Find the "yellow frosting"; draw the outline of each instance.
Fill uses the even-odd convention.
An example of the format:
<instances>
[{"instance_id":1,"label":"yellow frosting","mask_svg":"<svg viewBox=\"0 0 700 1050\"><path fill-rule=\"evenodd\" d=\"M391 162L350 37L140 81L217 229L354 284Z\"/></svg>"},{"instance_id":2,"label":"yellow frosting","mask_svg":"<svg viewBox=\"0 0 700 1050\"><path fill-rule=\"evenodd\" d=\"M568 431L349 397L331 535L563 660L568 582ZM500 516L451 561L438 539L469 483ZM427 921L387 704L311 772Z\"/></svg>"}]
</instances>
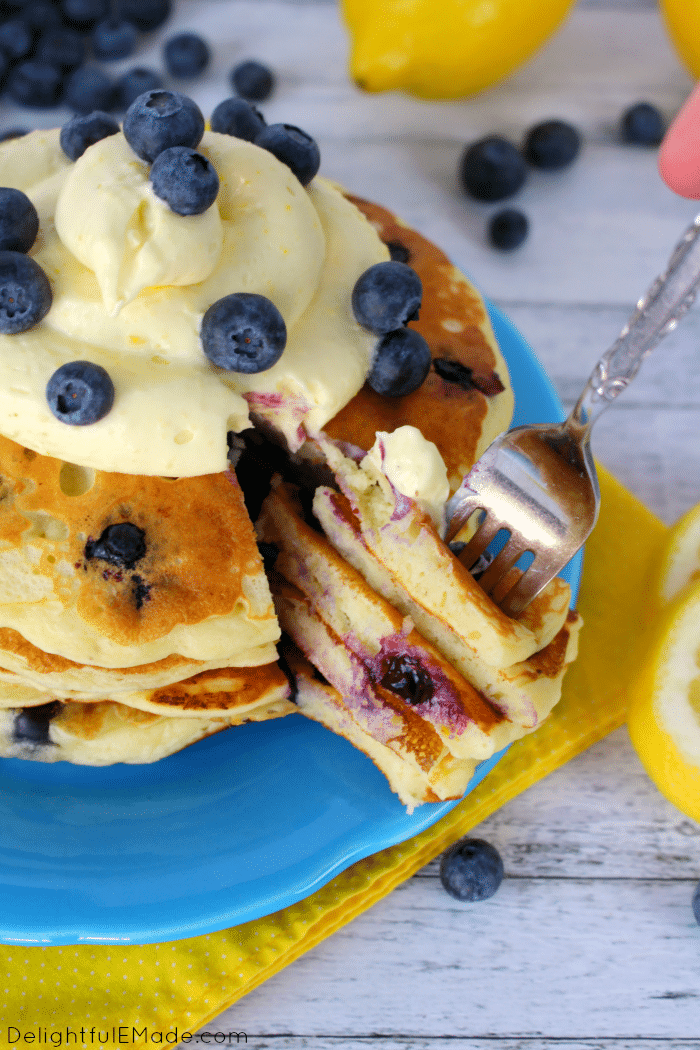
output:
<instances>
[{"instance_id":1,"label":"yellow frosting","mask_svg":"<svg viewBox=\"0 0 700 1050\"><path fill-rule=\"evenodd\" d=\"M279 429L293 449L335 415L363 385L376 338L359 326L351 311L351 291L363 270L389 256L373 227L334 185L318 177L306 188L272 154L240 139L207 131L198 149L211 160L221 180L217 201L201 216L178 216L152 193L147 166L131 150L120 132L90 147L74 164L62 152L56 130L35 132L0 146L0 185L20 188L35 202L41 225L31 254L47 274L53 290L53 307L39 325L19 335L0 335L0 432L35 451L98 469L139 474L189 476L217 472L226 468L226 432L249 428L252 415ZM206 309L222 296L241 291L263 294L280 310L288 330L287 346L280 360L266 371L247 376L211 366L202 350L198 331ZM52 416L45 398L46 383L60 364L85 359L105 367L115 386L115 406L100 422L71 427Z\"/></svg>"},{"instance_id":2,"label":"yellow frosting","mask_svg":"<svg viewBox=\"0 0 700 1050\"><path fill-rule=\"evenodd\" d=\"M424 511L430 515L438 528L442 530L446 502L450 491L446 466L436 445L425 438L415 426L404 425L391 432L377 432L376 441L360 465L365 469L371 466L386 476L396 490L417 501Z\"/></svg>"}]
</instances>

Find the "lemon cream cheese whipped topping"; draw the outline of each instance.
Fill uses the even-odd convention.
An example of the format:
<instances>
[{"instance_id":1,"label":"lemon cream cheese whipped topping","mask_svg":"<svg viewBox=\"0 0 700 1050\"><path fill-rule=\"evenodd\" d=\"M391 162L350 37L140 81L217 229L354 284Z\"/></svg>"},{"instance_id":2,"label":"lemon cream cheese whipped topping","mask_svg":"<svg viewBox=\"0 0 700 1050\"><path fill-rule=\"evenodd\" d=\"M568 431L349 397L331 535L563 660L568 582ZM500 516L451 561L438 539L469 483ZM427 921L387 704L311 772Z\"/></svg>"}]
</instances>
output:
<instances>
[{"instance_id":1,"label":"lemon cream cheese whipped topping","mask_svg":"<svg viewBox=\"0 0 700 1050\"><path fill-rule=\"evenodd\" d=\"M215 473L227 468L227 432L246 430L254 419L275 428L293 450L337 413L363 385L377 344L377 335L358 323L351 304L352 289L366 269L388 259L388 251L369 222L335 185L317 176L304 187L289 167L266 149L229 135L205 131L196 151L212 164L220 182L215 201L201 214L178 214L154 192L149 163L135 153L121 131L92 144L74 162L63 152L57 131L37 131L0 146L0 185L24 191L39 213L39 231L29 254L47 277L53 294L50 309L36 325L15 334L0 334L0 433L37 452L104 471L181 477ZM287 340L279 359L266 370L248 374L219 367L204 354L200 330L207 310L219 300L239 292L265 297L282 316ZM53 413L47 401L47 385L59 368L84 360L104 370L113 384L113 400L103 416L89 425L71 426Z\"/></svg>"}]
</instances>

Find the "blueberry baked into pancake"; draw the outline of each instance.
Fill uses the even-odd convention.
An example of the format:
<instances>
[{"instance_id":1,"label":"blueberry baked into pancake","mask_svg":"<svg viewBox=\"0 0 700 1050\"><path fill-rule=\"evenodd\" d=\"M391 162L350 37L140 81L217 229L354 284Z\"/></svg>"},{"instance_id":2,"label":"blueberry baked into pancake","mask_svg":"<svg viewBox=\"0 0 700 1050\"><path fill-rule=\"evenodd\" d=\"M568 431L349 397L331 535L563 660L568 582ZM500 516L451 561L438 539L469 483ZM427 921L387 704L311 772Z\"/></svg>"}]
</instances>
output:
<instances>
[{"instance_id":1,"label":"blueberry baked into pancake","mask_svg":"<svg viewBox=\"0 0 700 1050\"><path fill-rule=\"evenodd\" d=\"M502 615L443 541L445 501L486 445L510 423L513 401L508 374L480 296L439 250L379 206L355 199L319 175L316 142L300 129L276 124L253 142L260 119L207 131L198 106L177 92L153 89L134 101L121 127L104 113L75 118L60 130L35 132L0 145L0 465L0 756L91 764L156 761L205 736L240 724L298 713L320 721L372 757L406 806L462 795L477 762L539 724L557 700L579 627L566 584L557 581L516 621Z\"/></svg>"}]
</instances>

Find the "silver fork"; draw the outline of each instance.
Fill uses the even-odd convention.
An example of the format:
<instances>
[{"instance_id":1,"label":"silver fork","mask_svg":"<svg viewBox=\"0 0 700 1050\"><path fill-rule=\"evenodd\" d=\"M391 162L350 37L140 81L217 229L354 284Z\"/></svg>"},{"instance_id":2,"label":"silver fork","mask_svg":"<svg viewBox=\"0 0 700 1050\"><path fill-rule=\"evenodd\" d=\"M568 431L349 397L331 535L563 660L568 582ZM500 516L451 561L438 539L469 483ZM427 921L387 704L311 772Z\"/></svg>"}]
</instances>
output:
<instances>
[{"instance_id":1,"label":"silver fork","mask_svg":"<svg viewBox=\"0 0 700 1050\"><path fill-rule=\"evenodd\" d=\"M486 450L448 502L446 543L456 537L476 511L484 512L480 525L457 557L471 570L501 529L511 532L507 542L479 578L480 585L509 616L517 616L582 547L597 520L600 493L589 440L594 422L635 377L645 356L670 332L693 303L700 283L700 214L674 249L665 272L651 286L611 348L601 357L571 414L562 424L535 424L516 427L498 437ZM515 583L510 570L526 551L535 557Z\"/></svg>"}]
</instances>

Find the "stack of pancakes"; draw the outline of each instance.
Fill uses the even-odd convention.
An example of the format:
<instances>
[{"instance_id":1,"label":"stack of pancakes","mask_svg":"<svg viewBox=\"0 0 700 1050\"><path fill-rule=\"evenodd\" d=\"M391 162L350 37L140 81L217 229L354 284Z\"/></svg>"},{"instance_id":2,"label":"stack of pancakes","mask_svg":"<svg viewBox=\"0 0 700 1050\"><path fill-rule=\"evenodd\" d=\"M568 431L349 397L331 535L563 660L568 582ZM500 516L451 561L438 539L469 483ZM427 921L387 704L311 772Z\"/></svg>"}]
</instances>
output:
<instances>
[{"instance_id":1,"label":"stack of pancakes","mask_svg":"<svg viewBox=\"0 0 700 1050\"><path fill-rule=\"evenodd\" d=\"M94 764L154 761L222 728L299 711L344 736L373 759L409 810L419 803L461 796L478 762L539 724L558 699L563 672L574 655L579 618L569 611L569 586L556 580L517 622L502 615L441 539L438 528L417 502L400 494L365 457L378 433L411 424L436 445L445 461L451 492L491 440L510 424L513 400L508 374L480 295L437 248L377 205L355 200L396 259L413 266L423 281L423 306L415 326L430 345L434 365L420 389L405 397L387 398L364 386L322 432L312 433L293 456L255 431L246 443L234 438L231 470L218 474L176 479L107 473L51 459L0 437L0 756ZM275 556L265 572L258 545Z\"/></svg>"},{"instance_id":2,"label":"stack of pancakes","mask_svg":"<svg viewBox=\"0 0 700 1050\"><path fill-rule=\"evenodd\" d=\"M280 635L262 562L234 472L179 479L122 475L83 468L46 457L0 437L0 755L93 764L154 761L194 741L233 724L292 712L288 680L277 664L275 644Z\"/></svg>"}]
</instances>

